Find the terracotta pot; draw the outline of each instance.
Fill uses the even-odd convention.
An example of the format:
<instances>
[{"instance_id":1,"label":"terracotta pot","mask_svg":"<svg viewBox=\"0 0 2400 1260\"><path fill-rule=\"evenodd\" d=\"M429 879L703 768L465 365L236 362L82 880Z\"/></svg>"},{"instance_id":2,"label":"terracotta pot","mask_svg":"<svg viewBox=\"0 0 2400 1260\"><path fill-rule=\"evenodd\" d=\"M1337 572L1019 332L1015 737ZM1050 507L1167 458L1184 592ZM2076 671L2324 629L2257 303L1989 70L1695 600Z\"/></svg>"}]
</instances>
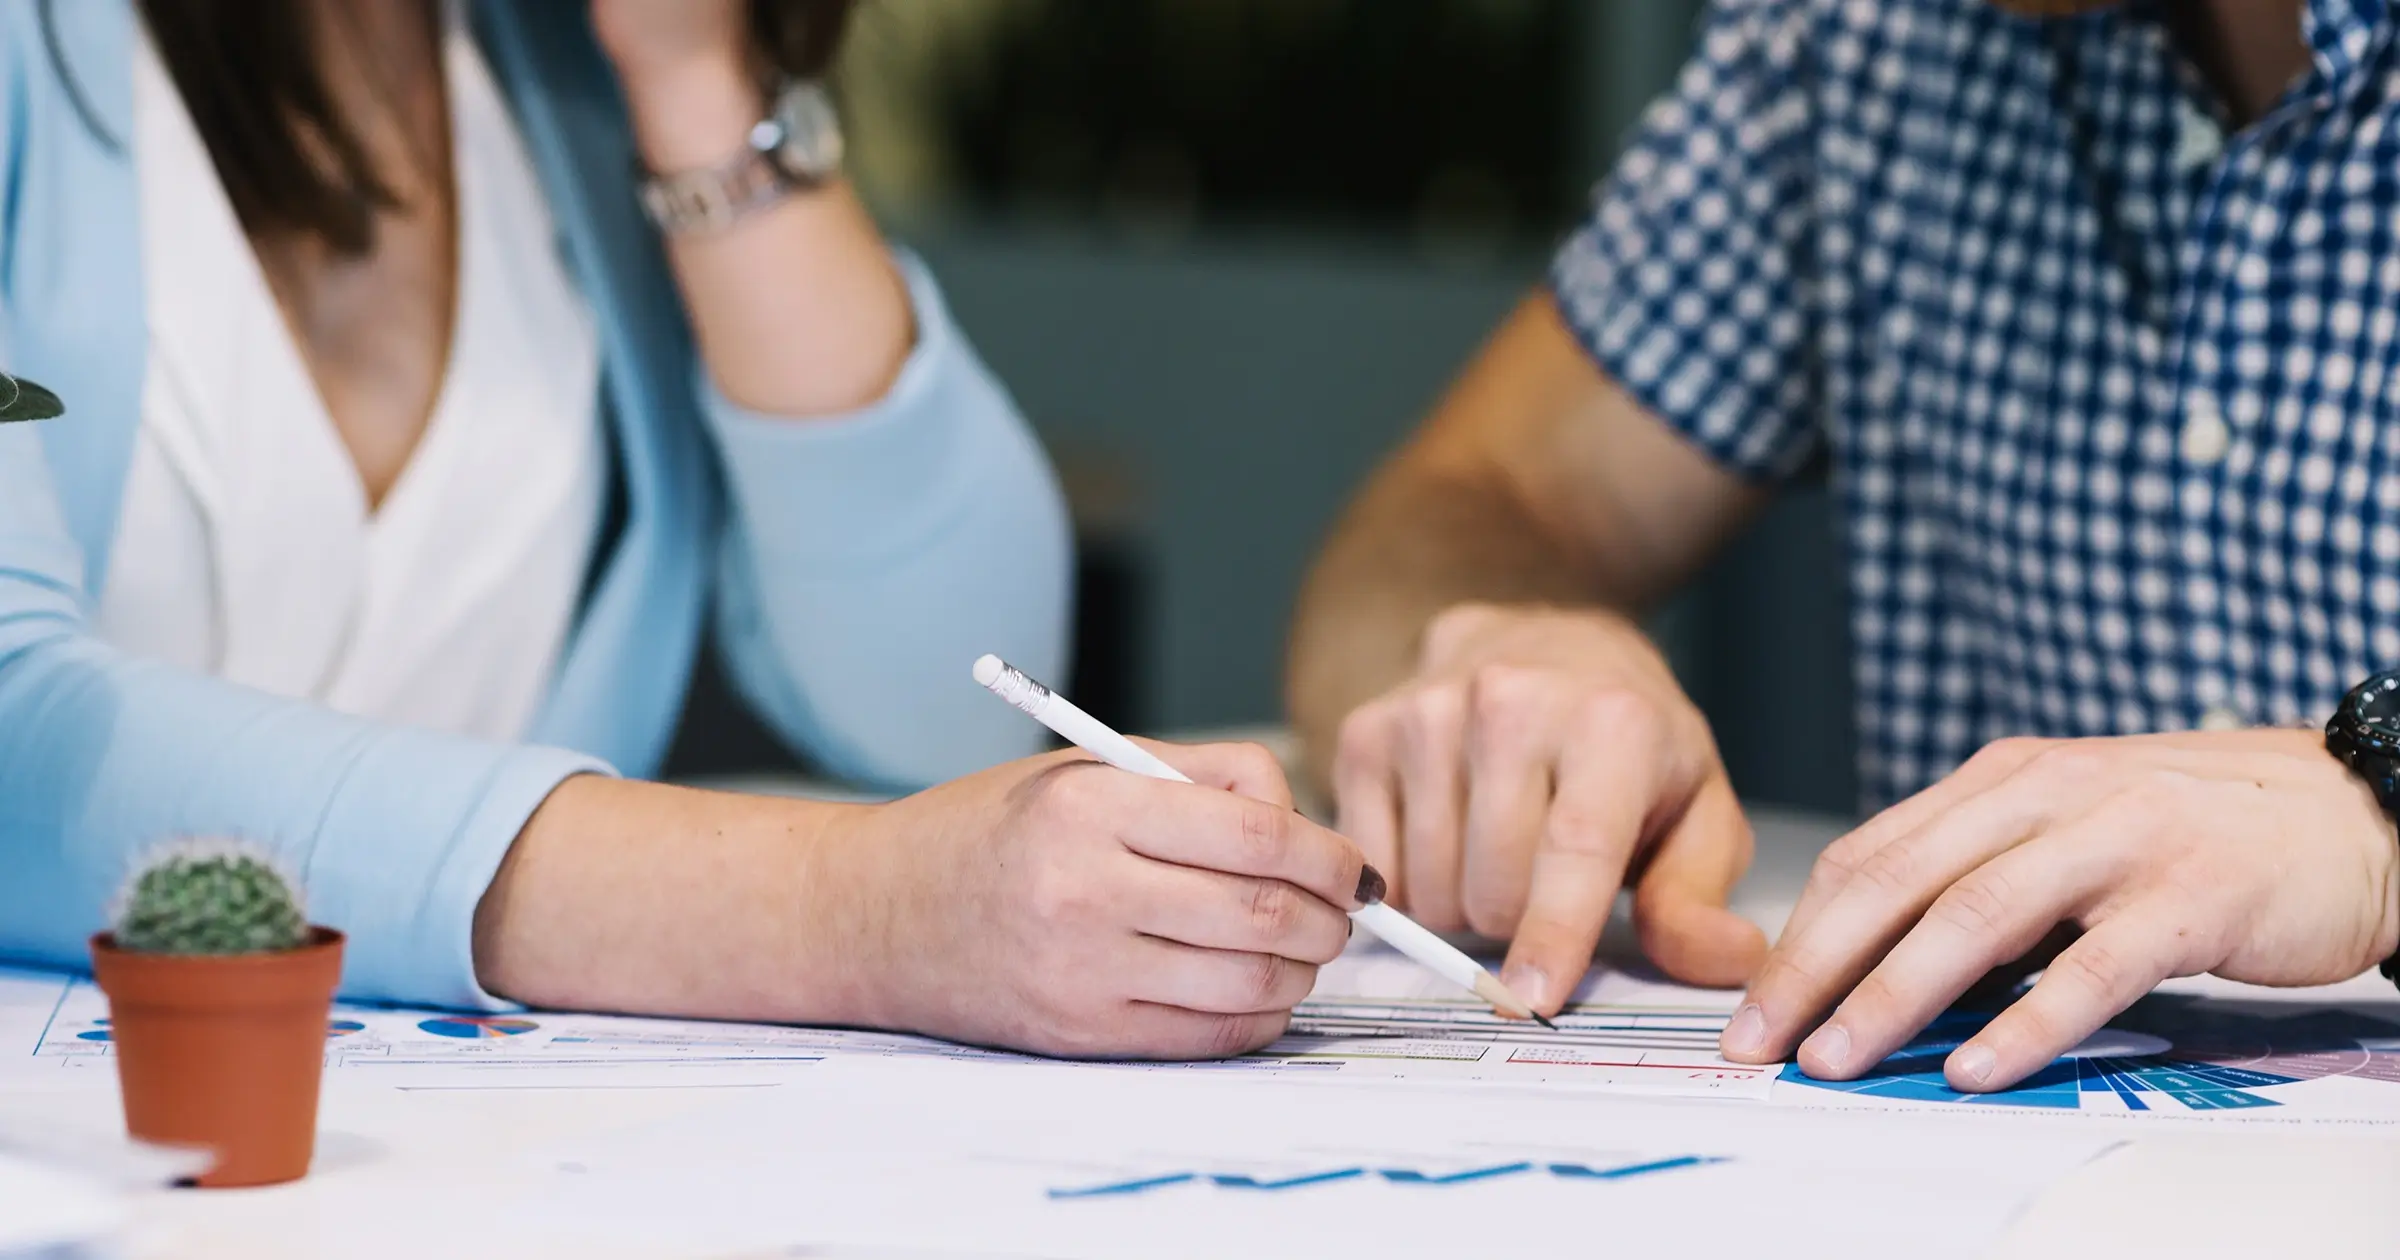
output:
<instances>
[{"instance_id":1,"label":"terracotta pot","mask_svg":"<svg viewBox=\"0 0 2400 1260\"><path fill-rule=\"evenodd\" d=\"M343 935L317 926L308 944L282 952L219 956L169 955L121 950L108 932L91 938L95 980L110 1000L112 1034L128 1129L135 1137L164 1144L211 1149L219 1162L198 1181L206 1187L252 1186L299 1179L311 1163L329 1012L340 971Z\"/></svg>"}]
</instances>

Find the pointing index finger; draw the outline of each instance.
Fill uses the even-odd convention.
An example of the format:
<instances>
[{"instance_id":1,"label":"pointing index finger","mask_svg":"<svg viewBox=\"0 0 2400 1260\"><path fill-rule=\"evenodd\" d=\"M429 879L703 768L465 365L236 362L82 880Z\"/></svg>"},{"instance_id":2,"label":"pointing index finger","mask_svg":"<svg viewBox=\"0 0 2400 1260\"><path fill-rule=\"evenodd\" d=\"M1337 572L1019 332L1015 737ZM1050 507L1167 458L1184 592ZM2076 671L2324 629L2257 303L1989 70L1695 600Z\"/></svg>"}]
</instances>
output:
<instances>
[{"instance_id":1,"label":"pointing index finger","mask_svg":"<svg viewBox=\"0 0 2400 1260\"><path fill-rule=\"evenodd\" d=\"M1561 748L1556 789L1532 863L1528 901L1502 973L1502 982L1542 1014L1556 1013L1587 971L1656 795L1658 757L1653 740L1615 740L1586 724Z\"/></svg>"}]
</instances>

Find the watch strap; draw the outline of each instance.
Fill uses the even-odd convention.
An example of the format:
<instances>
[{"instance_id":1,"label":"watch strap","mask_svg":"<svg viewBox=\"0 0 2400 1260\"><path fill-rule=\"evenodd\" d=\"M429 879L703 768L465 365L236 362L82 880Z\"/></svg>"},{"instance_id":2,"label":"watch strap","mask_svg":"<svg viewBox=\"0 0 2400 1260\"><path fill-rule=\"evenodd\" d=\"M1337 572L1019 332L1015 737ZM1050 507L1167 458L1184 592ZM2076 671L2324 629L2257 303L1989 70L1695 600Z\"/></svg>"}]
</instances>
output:
<instances>
[{"instance_id":1,"label":"watch strap","mask_svg":"<svg viewBox=\"0 0 2400 1260\"><path fill-rule=\"evenodd\" d=\"M755 131L752 139L737 155L713 167L647 178L639 189L644 209L655 224L669 233L720 232L781 199L795 188L793 183L761 149Z\"/></svg>"},{"instance_id":2,"label":"watch strap","mask_svg":"<svg viewBox=\"0 0 2400 1260\"><path fill-rule=\"evenodd\" d=\"M2388 676L2379 674L2363 683L2346 696L2325 728L2326 748L2369 787L2389 821L2395 823L2394 843L2400 846L2400 758L2389 739L2354 726L2351 713L2364 693ZM2400 988L2400 951L2380 962L2377 971L2388 981Z\"/></svg>"},{"instance_id":3,"label":"watch strap","mask_svg":"<svg viewBox=\"0 0 2400 1260\"><path fill-rule=\"evenodd\" d=\"M824 85L816 80L794 79L785 81L772 100L768 115L752 126L740 151L720 164L688 171L645 177L639 185L643 207L654 223L669 234L720 232L795 192L815 187L839 175L844 148L838 115Z\"/></svg>"}]
</instances>

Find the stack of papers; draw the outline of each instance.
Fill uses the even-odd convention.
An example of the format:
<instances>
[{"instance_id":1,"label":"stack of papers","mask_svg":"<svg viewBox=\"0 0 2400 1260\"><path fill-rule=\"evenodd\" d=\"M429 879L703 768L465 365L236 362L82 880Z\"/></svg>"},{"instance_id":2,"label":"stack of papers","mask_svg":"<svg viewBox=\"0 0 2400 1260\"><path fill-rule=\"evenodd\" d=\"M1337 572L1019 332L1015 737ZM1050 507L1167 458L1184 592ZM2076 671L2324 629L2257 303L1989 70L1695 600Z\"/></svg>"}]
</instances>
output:
<instances>
[{"instance_id":1,"label":"stack of papers","mask_svg":"<svg viewBox=\"0 0 2400 1260\"><path fill-rule=\"evenodd\" d=\"M879 1032L543 1013L484 1015L342 1006L327 1025L329 1126L316 1177L272 1193L311 1204L293 1255L337 1246L351 1256L422 1254L466 1221L486 1250L711 1256L838 1254L1073 1257L1562 1254L1648 1248L1787 1256L1966 1255L1981 1251L2046 1187L2116 1144L2165 1130L2400 1130L2400 1001L2371 984L2278 996L2208 980L2171 986L2017 1089L1960 1096L1941 1083L1941 1060L1981 1019L1950 1015L1861 1081L1834 1083L1718 1059L1714 1044L1738 997L1600 972L1552 1030L1504 1020L1393 954L1370 945L1328 967L1284 1039L1227 1063L1075 1065ZM112 1033L105 1001L85 980L0 972L0 1092L44 1091L47 1113L115 1124ZM105 1181L61 1189L59 1166L0 1161L0 1260L85 1245L125 1210ZM536 1131L485 1118L536 1114L535 1098L569 1099L591 1122Z\"/></svg>"}]
</instances>

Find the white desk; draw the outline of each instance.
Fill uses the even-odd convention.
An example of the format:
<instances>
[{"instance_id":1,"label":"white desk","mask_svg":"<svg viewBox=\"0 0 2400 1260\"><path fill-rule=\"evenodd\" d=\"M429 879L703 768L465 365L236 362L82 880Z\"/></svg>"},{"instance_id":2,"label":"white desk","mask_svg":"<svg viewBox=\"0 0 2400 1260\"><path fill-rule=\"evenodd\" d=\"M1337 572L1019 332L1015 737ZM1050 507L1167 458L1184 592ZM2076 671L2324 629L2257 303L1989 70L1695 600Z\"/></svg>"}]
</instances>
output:
<instances>
[{"instance_id":1,"label":"white desk","mask_svg":"<svg viewBox=\"0 0 2400 1260\"><path fill-rule=\"evenodd\" d=\"M499 1203L528 1171L529 1153L573 1136L660 1119L695 1105L694 1091L528 1088L464 1091L327 1091L317 1169L304 1183L256 1192L169 1192L143 1202L128 1260L205 1255L261 1260L334 1254L336 1240L355 1237L362 1245L339 1248L346 1256L385 1254L363 1243L378 1232L377 1221L471 1221L478 1203ZM2400 1252L2400 1138L2245 1133L2166 1133L2121 1148L2052 1190L2014 1227L1996 1254L2004 1260L2158 1257L2180 1260L2293 1255L2387 1259ZM1816 854L1842 827L1834 820L1775 813L1757 814L1760 857L1735 906L1770 930L1780 925ZM86 1092L0 1096L0 1110L29 1123L113 1128L113 1096ZM482 1254L469 1225L440 1257ZM624 1254L577 1247L577 1260Z\"/></svg>"}]
</instances>

